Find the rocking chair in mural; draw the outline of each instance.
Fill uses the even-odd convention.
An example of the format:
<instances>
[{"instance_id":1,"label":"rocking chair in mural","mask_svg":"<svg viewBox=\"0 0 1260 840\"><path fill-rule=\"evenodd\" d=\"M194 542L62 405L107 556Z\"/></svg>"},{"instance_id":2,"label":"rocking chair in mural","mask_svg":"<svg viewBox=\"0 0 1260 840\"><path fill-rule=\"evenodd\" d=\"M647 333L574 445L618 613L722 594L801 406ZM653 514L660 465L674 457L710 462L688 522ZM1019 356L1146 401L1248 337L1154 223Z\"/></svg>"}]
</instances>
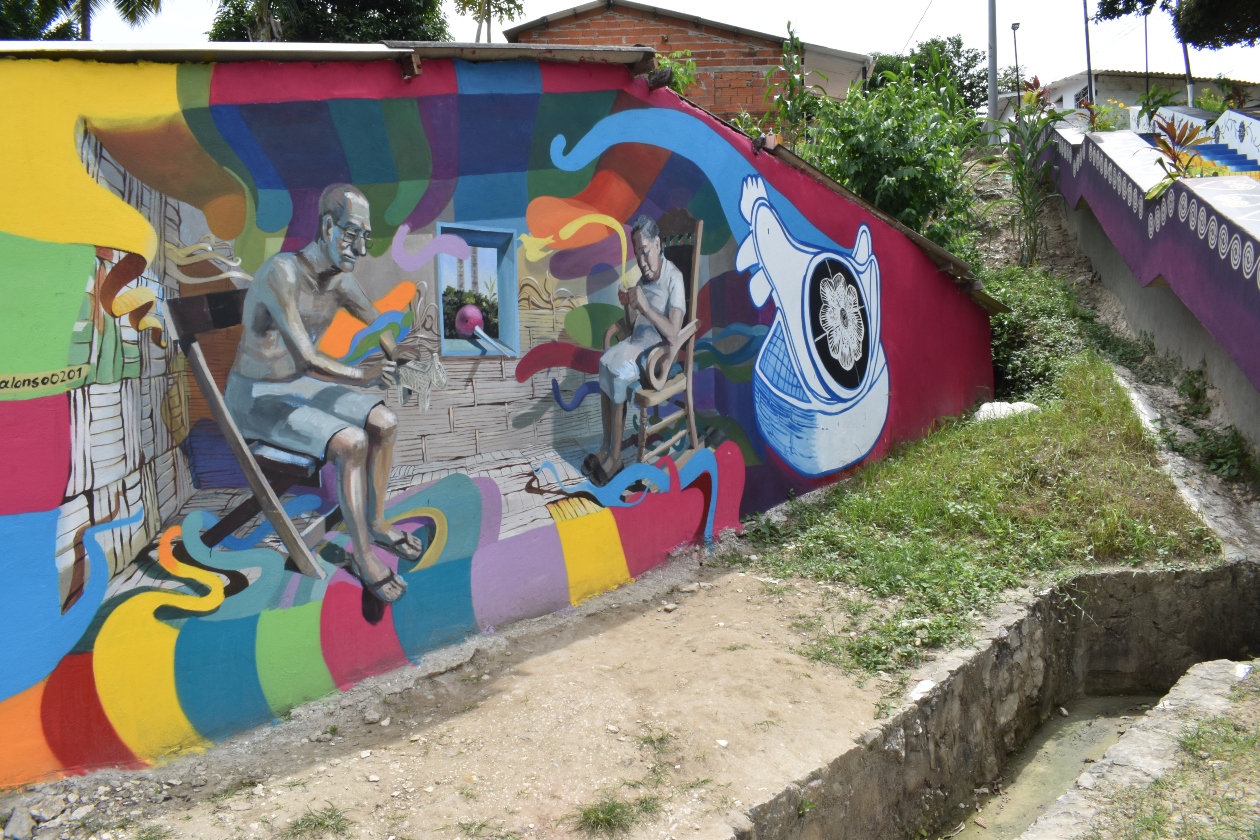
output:
<instances>
[{"instance_id":1,"label":"rocking chair in mural","mask_svg":"<svg viewBox=\"0 0 1260 840\"><path fill-rule=\"evenodd\" d=\"M200 389L247 481L252 494L201 536L207 548L216 545L255 516L261 510L284 545L297 571L320 580L327 577L310 551L342 520L339 506L316 519L300 531L285 511L278 497L294 485L318 487L324 461L305 454L282 449L259 441L247 442L232 419L224 399L198 342L199 334L236 326L241 323L246 289L239 289L167 300L166 305L178 340Z\"/></svg>"},{"instance_id":2,"label":"rocking chair in mural","mask_svg":"<svg viewBox=\"0 0 1260 840\"><path fill-rule=\"evenodd\" d=\"M680 467L700 446L695 420L693 385L695 344L699 323L697 312L703 221L694 219L686 209L674 208L663 215L658 221L664 257L676 266L683 276L686 299L686 310L682 327L674 343L662 342L648 353L645 377L648 383L635 392L633 399L639 410L638 433L638 459L640 463L653 463L686 438L689 448L675 459ZM609 328L604 337L605 352L611 347L614 339L624 339L628 334L623 318ZM682 426L667 438L651 441L679 422ZM661 416L662 412L674 407L681 396L683 406Z\"/></svg>"}]
</instances>

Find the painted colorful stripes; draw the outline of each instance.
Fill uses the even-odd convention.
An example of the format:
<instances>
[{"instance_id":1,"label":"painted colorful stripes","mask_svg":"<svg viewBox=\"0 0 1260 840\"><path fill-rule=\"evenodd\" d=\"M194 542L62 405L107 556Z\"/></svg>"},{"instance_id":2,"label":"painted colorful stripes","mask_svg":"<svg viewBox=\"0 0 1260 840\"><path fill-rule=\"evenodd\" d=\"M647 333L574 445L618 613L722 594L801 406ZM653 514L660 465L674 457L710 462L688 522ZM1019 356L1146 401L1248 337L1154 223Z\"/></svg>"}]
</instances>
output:
<instances>
[{"instance_id":1,"label":"painted colorful stripes","mask_svg":"<svg viewBox=\"0 0 1260 840\"><path fill-rule=\"evenodd\" d=\"M678 471L668 464L673 481L671 492L649 494L632 507L608 509L540 527L507 539L498 540L499 492L492 482L457 474L397 496L386 508L391 521L423 535L428 551L412 571L404 571L408 594L370 621L364 617L362 586L342 570L336 571L320 599L285 607L273 606L289 591L292 572L278 572L282 559L268 548L231 552L204 549L197 534L213 520L198 512L162 534L158 561L170 575L197 585L187 591L153 590L138 592L115 606L99 629L93 650L67 654L45 680L0 703L0 743L21 747L0 751L0 785L110 765L131 766L154 763L181 751L198 750L233 732L272 720L295 705L421 658L426 653L512 621L547 614L626 583L664 559L670 549L703 536L711 509L717 531L736 526L744 465L737 445L727 442L715 452L716 470L701 472L689 487L678 487ZM182 540L191 556L219 568L259 562L265 571L247 589L226 599L221 577L180 560L175 540ZM215 613L239 598L258 606L254 613L221 620Z\"/></svg>"}]
</instances>

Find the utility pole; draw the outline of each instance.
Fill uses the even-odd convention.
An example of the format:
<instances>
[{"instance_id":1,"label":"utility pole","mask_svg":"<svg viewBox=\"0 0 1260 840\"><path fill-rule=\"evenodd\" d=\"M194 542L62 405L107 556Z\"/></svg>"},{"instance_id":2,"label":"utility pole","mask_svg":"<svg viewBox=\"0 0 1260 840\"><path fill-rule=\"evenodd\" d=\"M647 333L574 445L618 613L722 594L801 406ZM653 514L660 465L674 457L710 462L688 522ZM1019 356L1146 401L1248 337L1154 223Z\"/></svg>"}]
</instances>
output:
<instances>
[{"instance_id":1,"label":"utility pole","mask_svg":"<svg viewBox=\"0 0 1260 840\"><path fill-rule=\"evenodd\" d=\"M1186 104L1189 108L1194 106L1195 88L1191 70L1190 60L1187 45L1178 32L1178 37L1181 42L1186 75L1187 95L1187 100ZM1177 10L1179 13L1181 6L1181 0L1177 0ZM1174 16L1174 28L1176 31L1176 26L1177 16Z\"/></svg>"},{"instance_id":2,"label":"utility pole","mask_svg":"<svg viewBox=\"0 0 1260 840\"><path fill-rule=\"evenodd\" d=\"M988 0L989 28L988 69L988 118L991 123L996 122L998 115L998 80L997 47L996 0Z\"/></svg>"},{"instance_id":3,"label":"utility pole","mask_svg":"<svg viewBox=\"0 0 1260 840\"><path fill-rule=\"evenodd\" d=\"M1087 95L1091 104L1096 104L1095 100L1096 98L1094 78L1092 72L1092 66L1089 33L1089 25L1088 0L1083 0L1084 17L1085 27L1085 37L1087 72Z\"/></svg>"},{"instance_id":4,"label":"utility pole","mask_svg":"<svg viewBox=\"0 0 1260 840\"><path fill-rule=\"evenodd\" d=\"M1144 12L1143 24L1144 30L1145 79L1145 88L1146 94L1149 98L1150 92L1149 46L1149 37L1148 24L1150 11L1149 9Z\"/></svg>"}]
</instances>

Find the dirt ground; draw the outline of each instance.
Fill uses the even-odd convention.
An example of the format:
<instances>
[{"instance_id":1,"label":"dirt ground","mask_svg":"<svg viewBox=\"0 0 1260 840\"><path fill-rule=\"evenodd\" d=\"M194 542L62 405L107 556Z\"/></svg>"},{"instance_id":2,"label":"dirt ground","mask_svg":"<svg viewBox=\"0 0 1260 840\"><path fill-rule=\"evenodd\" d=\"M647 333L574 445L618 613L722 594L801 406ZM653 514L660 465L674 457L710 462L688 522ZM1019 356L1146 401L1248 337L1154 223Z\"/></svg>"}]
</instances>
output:
<instances>
[{"instance_id":1,"label":"dirt ground","mask_svg":"<svg viewBox=\"0 0 1260 840\"><path fill-rule=\"evenodd\" d=\"M722 836L727 813L769 797L783 785L847 749L872 722L882 682L860 688L854 678L790 652L803 637L793 620L817 612L825 586L777 582L702 566L692 554L622 590L606 594L570 613L522 623L499 635L474 640L421 665L369 680L348 692L295 708L287 721L229 739L203 755L183 757L152 771L109 772L37 786L22 798L65 810L35 836L153 837L212 838L277 836L308 809L341 808L353 825L348 836L401 840L408 837L564 837L578 831L572 815L610 790L628 801L650 796L660 811L643 817L633 837L706 837Z\"/></svg>"}]
</instances>

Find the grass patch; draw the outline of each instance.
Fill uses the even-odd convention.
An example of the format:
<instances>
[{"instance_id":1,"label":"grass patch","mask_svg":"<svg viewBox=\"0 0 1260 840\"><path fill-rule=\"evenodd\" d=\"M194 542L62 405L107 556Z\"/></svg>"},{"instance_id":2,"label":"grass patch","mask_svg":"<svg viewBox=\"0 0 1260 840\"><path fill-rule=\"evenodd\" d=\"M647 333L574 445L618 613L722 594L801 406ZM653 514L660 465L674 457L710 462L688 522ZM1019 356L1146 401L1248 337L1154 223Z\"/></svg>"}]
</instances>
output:
<instances>
[{"instance_id":1,"label":"grass patch","mask_svg":"<svg viewBox=\"0 0 1260 840\"><path fill-rule=\"evenodd\" d=\"M995 385L998 399L1036 401L1043 411L985 423L947 420L930 436L899 448L881 461L869 464L810 504L790 500L784 520L756 517L744 529L751 557L733 562L754 566L772 578L802 577L861 589L860 598L835 598L813 622L799 618L794 624L810 636L799 652L810 658L870 673L895 671L919 663L925 650L959 645L1003 591L1033 582L1049 582L1098 565L1198 564L1220 550L1215 538L1185 506L1158 464L1158 441L1146 433L1107 359L1124 364L1147 381L1173 385L1179 370L1168 357L1158 355L1149 338L1134 340L1116 335L1079 301L1072 287L1042 270L1012 267L985 274L986 289L1013 310L992 318ZM1202 458L1220 460L1218 471L1245 468L1241 439L1216 440L1209 429L1199 436ZM1182 375L1184 401L1195 408L1207 403L1202 373Z\"/></svg>"},{"instance_id":2,"label":"grass patch","mask_svg":"<svg viewBox=\"0 0 1260 840\"><path fill-rule=\"evenodd\" d=\"M1207 719L1185 729L1179 739L1178 768L1147 787L1118 791L1111 806L1095 824L1092 839L1121 838L1125 840L1155 840L1159 838L1181 838L1185 840L1260 840L1260 816L1254 802L1260 791L1260 698L1256 691L1260 682L1254 675L1244 682L1245 690L1235 692L1229 711L1223 716Z\"/></svg>"},{"instance_id":3,"label":"grass patch","mask_svg":"<svg viewBox=\"0 0 1260 840\"><path fill-rule=\"evenodd\" d=\"M610 837L626 833L644 818L659 813L662 807L660 796L648 794L633 800L627 800L606 792L595 803L581 807L567 818L579 831L590 836L599 836Z\"/></svg>"},{"instance_id":4,"label":"grass patch","mask_svg":"<svg viewBox=\"0 0 1260 840\"><path fill-rule=\"evenodd\" d=\"M167 827L151 824L141 828L135 835L135 840L165 840L174 836L174 832Z\"/></svg>"},{"instance_id":5,"label":"grass patch","mask_svg":"<svg viewBox=\"0 0 1260 840\"><path fill-rule=\"evenodd\" d=\"M809 657L875 673L919 663L923 650L958 644L1003 590L1101 564L1183 563L1199 561L1220 550L1215 540L1182 503L1169 479L1157 466L1155 441L1148 437L1106 362L1085 350L1063 365L1056 377L1060 398L1046 401L1042 412L987 423L949 422L933 434L859 470L849 481L836 485L818 503L789 503L786 521L755 520L745 535L760 556L758 565L777 577L798 576L859 587L882 601L847 628L821 627L801 651Z\"/></svg>"},{"instance_id":6,"label":"grass patch","mask_svg":"<svg viewBox=\"0 0 1260 840\"><path fill-rule=\"evenodd\" d=\"M337 837L347 836L353 824L342 809L328 803L326 808L317 811L308 807L306 811L292 822L283 834L284 838L317 838L331 835Z\"/></svg>"}]
</instances>

